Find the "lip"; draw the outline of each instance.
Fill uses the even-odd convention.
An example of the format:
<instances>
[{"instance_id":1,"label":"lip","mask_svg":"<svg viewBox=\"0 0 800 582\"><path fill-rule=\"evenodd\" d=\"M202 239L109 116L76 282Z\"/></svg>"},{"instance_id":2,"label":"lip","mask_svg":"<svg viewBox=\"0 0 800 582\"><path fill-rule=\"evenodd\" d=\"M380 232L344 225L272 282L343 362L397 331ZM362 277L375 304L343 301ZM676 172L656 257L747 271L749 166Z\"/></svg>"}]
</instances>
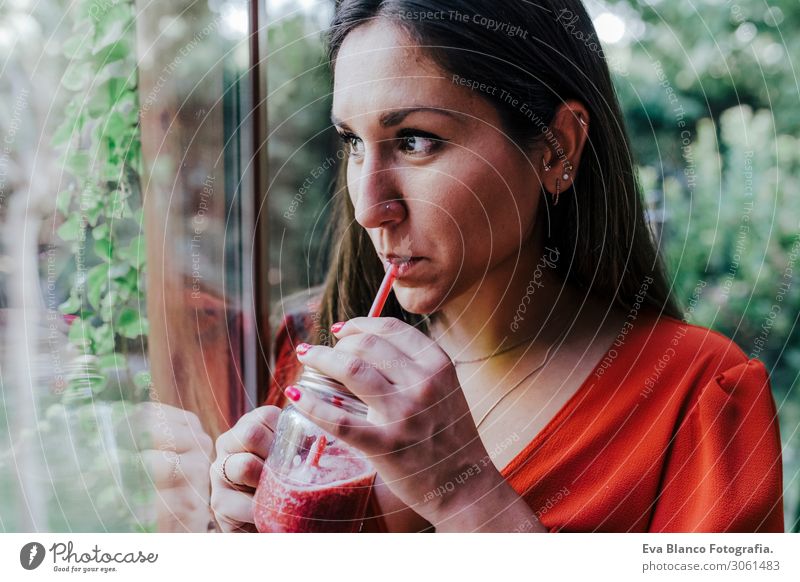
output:
<instances>
[{"instance_id":1,"label":"lip","mask_svg":"<svg viewBox=\"0 0 800 582\"><path fill-rule=\"evenodd\" d=\"M397 279L407 276L410 271L423 260L426 258L418 256L409 257L403 257L393 254L384 255L384 263L389 263L397 265Z\"/></svg>"}]
</instances>

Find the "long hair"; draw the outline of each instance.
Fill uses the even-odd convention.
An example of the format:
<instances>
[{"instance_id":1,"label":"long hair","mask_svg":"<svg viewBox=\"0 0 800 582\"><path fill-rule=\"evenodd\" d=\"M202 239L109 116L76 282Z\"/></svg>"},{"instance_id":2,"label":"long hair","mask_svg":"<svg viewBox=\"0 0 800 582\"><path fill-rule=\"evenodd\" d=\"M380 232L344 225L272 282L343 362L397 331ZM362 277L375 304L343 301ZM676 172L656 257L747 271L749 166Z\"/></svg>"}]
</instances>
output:
<instances>
[{"instance_id":1,"label":"long hair","mask_svg":"<svg viewBox=\"0 0 800 582\"><path fill-rule=\"evenodd\" d=\"M340 0L328 36L328 55L332 71L344 40L354 28L381 17L402 28L446 72L503 90L483 95L497 110L507 135L521 147L529 147L546 139L558 105L571 98L582 102L590 113L589 135L573 185L562 193L557 206L548 206L550 230L545 243L558 249L572 261L560 261L556 271L564 280L600 297L608 298L626 310L647 306L681 320L681 310L670 290L665 269L645 219L641 191L636 178L632 153L607 63L590 18L579 0L554 0L487 2L478 0ZM346 189L346 160L340 168L332 214L330 264L320 301L316 342L321 343L332 323L366 314L385 272L366 231L355 222L354 208ZM427 316L405 312L392 294L383 315L396 317L427 331ZM515 107L500 95L511 95L519 99Z\"/></svg>"}]
</instances>

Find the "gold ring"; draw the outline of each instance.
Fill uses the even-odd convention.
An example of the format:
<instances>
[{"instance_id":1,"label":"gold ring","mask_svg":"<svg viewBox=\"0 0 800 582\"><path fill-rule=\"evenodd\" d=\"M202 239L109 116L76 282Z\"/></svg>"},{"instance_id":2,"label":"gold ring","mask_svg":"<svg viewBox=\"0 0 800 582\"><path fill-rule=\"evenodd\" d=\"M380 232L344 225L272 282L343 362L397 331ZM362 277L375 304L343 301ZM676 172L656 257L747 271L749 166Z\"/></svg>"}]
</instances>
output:
<instances>
[{"instance_id":1,"label":"gold ring","mask_svg":"<svg viewBox=\"0 0 800 582\"><path fill-rule=\"evenodd\" d=\"M243 484L236 483L231 480L227 475L226 470L226 464L230 457L237 453L230 453L224 458L222 465L222 474L225 481L233 487L236 488L243 487Z\"/></svg>"}]
</instances>

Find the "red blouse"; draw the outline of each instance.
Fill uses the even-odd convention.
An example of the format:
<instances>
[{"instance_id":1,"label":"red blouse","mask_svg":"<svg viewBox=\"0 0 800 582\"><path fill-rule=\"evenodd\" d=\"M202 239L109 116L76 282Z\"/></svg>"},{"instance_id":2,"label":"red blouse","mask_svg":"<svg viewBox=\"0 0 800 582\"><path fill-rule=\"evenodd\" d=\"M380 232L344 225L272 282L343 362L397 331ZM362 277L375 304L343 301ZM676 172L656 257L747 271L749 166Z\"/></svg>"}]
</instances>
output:
<instances>
[{"instance_id":1,"label":"red blouse","mask_svg":"<svg viewBox=\"0 0 800 582\"><path fill-rule=\"evenodd\" d=\"M759 360L749 359L732 341L719 333L665 316L640 313L637 320L625 324L606 355L572 397L530 443L500 472L550 531L589 532L783 532L781 443L776 409L766 369ZM307 314L286 316L275 341L274 378L265 404L285 405L282 389L296 379L299 369L293 346L305 339L313 322Z\"/></svg>"}]
</instances>

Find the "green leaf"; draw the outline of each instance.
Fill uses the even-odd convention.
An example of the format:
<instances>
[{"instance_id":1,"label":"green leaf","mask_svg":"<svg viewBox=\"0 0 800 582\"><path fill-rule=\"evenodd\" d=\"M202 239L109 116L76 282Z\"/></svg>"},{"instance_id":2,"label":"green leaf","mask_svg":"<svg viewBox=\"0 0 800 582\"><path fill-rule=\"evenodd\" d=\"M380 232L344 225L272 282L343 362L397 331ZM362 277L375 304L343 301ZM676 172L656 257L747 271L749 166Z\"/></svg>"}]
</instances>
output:
<instances>
[{"instance_id":1,"label":"green leaf","mask_svg":"<svg viewBox=\"0 0 800 582\"><path fill-rule=\"evenodd\" d=\"M83 225L79 214L70 214L67 219L57 230L57 235L63 240L67 242L78 240L80 236Z\"/></svg>"},{"instance_id":2,"label":"green leaf","mask_svg":"<svg viewBox=\"0 0 800 582\"><path fill-rule=\"evenodd\" d=\"M92 50L92 54L96 55L101 52L104 48L108 47L124 39L126 34L130 30L131 22L126 20L116 20L108 23L102 30L101 37L95 41Z\"/></svg>"},{"instance_id":3,"label":"green leaf","mask_svg":"<svg viewBox=\"0 0 800 582\"><path fill-rule=\"evenodd\" d=\"M52 146L57 148L67 143L72 140L73 136L79 133L79 118L76 116L67 114L66 118L62 122L54 133L51 143Z\"/></svg>"},{"instance_id":4,"label":"green leaf","mask_svg":"<svg viewBox=\"0 0 800 582\"><path fill-rule=\"evenodd\" d=\"M125 252L120 251L117 257L112 264L110 270L110 277L119 282L125 282L129 272L132 267L124 253Z\"/></svg>"},{"instance_id":5,"label":"green leaf","mask_svg":"<svg viewBox=\"0 0 800 582\"><path fill-rule=\"evenodd\" d=\"M113 111L107 118L105 130L106 135L113 136L118 136L124 133L128 127L123 116L119 113Z\"/></svg>"},{"instance_id":6,"label":"green leaf","mask_svg":"<svg viewBox=\"0 0 800 582\"><path fill-rule=\"evenodd\" d=\"M106 287L108 277L109 267L108 263L103 263L91 268L87 275L87 298L91 306L95 309L99 309L100 299L102 294Z\"/></svg>"},{"instance_id":7,"label":"green leaf","mask_svg":"<svg viewBox=\"0 0 800 582\"><path fill-rule=\"evenodd\" d=\"M125 356L121 353L113 352L99 358L98 365L101 370L118 369L127 369L127 361Z\"/></svg>"},{"instance_id":8,"label":"green leaf","mask_svg":"<svg viewBox=\"0 0 800 582\"><path fill-rule=\"evenodd\" d=\"M84 352L88 351L91 344L91 339L89 327L85 321L79 317L74 320L70 326L68 336L69 341L75 345L80 347Z\"/></svg>"},{"instance_id":9,"label":"green leaf","mask_svg":"<svg viewBox=\"0 0 800 582\"><path fill-rule=\"evenodd\" d=\"M59 309L62 313L67 314L73 314L79 310L81 306L81 301L75 294L74 288L69 298L63 303L59 305Z\"/></svg>"},{"instance_id":10,"label":"green leaf","mask_svg":"<svg viewBox=\"0 0 800 582\"><path fill-rule=\"evenodd\" d=\"M105 239L109 237L109 227L108 223L104 223L98 225L92 229L92 235L95 240Z\"/></svg>"},{"instance_id":11,"label":"green leaf","mask_svg":"<svg viewBox=\"0 0 800 582\"><path fill-rule=\"evenodd\" d=\"M112 323L114 315L114 311L116 307L113 300L106 301L108 300L110 294L105 296L101 300L101 304L99 312L99 316L104 323Z\"/></svg>"},{"instance_id":12,"label":"green leaf","mask_svg":"<svg viewBox=\"0 0 800 582\"><path fill-rule=\"evenodd\" d=\"M117 326L116 330L120 335L129 339L134 339L146 333L146 323L137 310L126 307L121 312L117 322Z\"/></svg>"},{"instance_id":13,"label":"green leaf","mask_svg":"<svg viewBox=\"0 0 800 582\"><path fill-rule=\"evenodd\" d=\"M104 47L97 52L93 52L93 59L97 66L101 66L112 63L129 60L131 53L131 42L127 39L123 38L118 41Z\"/></svg>"},{"instance_id":14,"label":"green leaf","mask_svg":"<svg viewBox=\"0 0 800 582\"><path fill-rule=\"evenodd\" d=\"M132 239L126 250L125 255L131 262L134 267L138 269L146 261L146 256L145 237L141 235Z\"/></svg>"},{"instance_id":15,"label":"green leaf","mask_svg":"<svg viewBox=\"0 0 800 582\"><path fill-rule=\"evenodd\" d=\"M91 161L88 153L81 151L72 151L66 158L64 162L64 168L76 177L80 179L85 179L89 171Z\"/></svg>"},{"instance_id":16,"label":"green leaf","mask_svg":"<svg viewBox=\"0 0 800 582\"><path fill-rule=\"evenodd\" d=\"M91 118L99 118L108 112L111 106L111 97L107 85L102 85L96 88L93 88L92 93L86 105L86 111Z\"/></svg>"},{"instance_id":17,"label":"green leaf","mask_svg":"<svg viewBox=\"0 0 800 582\"><path fill-rule=\"evenodd\" d=\"M113 258L113 246L111 241L107 239L100 239L95 241L94 248L96 254L104 261L111 262Z\"/></svg>"},{"instance_id":18,"label":"green leaf","mask_svg":"<svg viewBox=\"0 0 800 582\"><path fill-rule=\"evenodd\" d=\"M69 60L81 60L88 56L91 52L91 47L85 34L75 34L67 39L62 46L62 52Z\"/></svg>"},{"instance_id":19,"label":"green leaf","mask_svg":"<svg viewBox=\"0 0 800 582\"><path fill-rule=\"evenodd\" d=\"M115 344L114 339L114 331L110 325L105 323L93 329L93 336L95 348L95 353L99 355L106 354L114 351Z\"/></svg>"},{"instance_id":20,"label":"green leaf","mask_svg":"<svg viewBox=\"0 0 800 582\"><path fill-rule=\"evenodd\" d=\"M69 208L73 195L73 190L64 190L57 195L56 200L56 207L62 215L67 215L69 212Z\"/></svg>"},{"instance_id":21,"label":"green leaf","mask_svg":"<svg viewBox=\"0 0 800 582\"><path fill-rule=\"evenodd\" d=\"M94 206L89 208L86 213L87 220L90 225L94 227L97 223L98 220L104 209L102 204L98 204Z\"/></svg>"},{"instance_id":22,"label":"green leaf","mask_svg":"<svg viewBox=\"0 0 800 582\"><path fill-rule=\"evenodd\" d=\"M74 61L67 66L67 68L61 80L62 85L67 89L76 93L83 90L88 86L93 74L93 68L91 63L78 63Z\"/></svg>"},{"instance_id":23,"label":"green leaf","mask_svg":"<svg viewBox=\"0 0 800 582\"><path fill-rule=\"evenodd\" d=\"M102 173L102 179L109 182L116 182L120 180L123 174L123 166L118 157L109 155Z\"/></svg>"}]
</instances>

